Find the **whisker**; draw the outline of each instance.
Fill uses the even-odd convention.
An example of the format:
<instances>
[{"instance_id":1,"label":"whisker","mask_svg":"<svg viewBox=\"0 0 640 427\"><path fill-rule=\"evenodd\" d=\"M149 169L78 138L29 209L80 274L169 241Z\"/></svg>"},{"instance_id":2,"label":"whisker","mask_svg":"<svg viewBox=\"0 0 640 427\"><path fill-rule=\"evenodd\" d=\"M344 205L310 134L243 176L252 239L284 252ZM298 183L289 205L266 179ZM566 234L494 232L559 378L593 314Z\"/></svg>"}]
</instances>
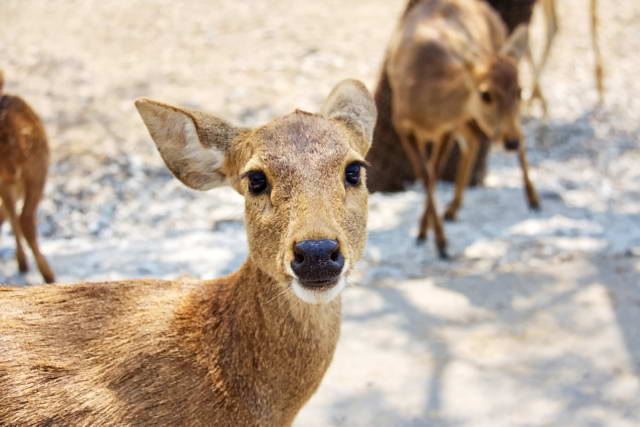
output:
<instances>
[{"instance_id":1,"label":"whisker","mask_svg":"<svg viewBox=\"0 0 640 427\"><path fill-rule=\"evenodd\" d=\"M281 296L282 296L289 290L291 285L289 284L288 286L283 289L276 292L274 296L269 299L265 302L265 305L267 305L273 302L278 298Z\"/></svg>"}]
</instances>

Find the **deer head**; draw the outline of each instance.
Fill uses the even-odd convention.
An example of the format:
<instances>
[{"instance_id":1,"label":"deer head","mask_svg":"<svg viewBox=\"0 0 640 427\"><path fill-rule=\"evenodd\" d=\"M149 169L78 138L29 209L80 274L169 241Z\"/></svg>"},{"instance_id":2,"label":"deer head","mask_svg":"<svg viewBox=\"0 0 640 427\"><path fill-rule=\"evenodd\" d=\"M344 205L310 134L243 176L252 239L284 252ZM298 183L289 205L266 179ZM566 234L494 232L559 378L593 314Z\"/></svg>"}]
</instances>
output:
<instances>
[{"instance_id":1,"label":"deer head","mask_svg":"<svg viewBox=\"0 0 640 427\"><path fill-rule=\"evenodd\" d=\"M506 149L511 150L518 149L522 136L522 130L520 120L520 111L521 91L518 74L518 61L526 51L528 43L528 30L526 25L521 25L512 34L501 48L497 54L487 56L471 65L471 79L475 89L471 99L472 115L476 120L484 133L492 140L504 143Z\"/></svg>"},{"instance_id":2,"label":"deer head","mask_svg":"<svg viewBox=\"0 0 640 427\"><path fill-rule=\"evenodd\" d=\"M167 166L180 181L192 189L207 190L227 183L245 197L245 219L248 237L250 262L273 279L280 286L291 289L296 296L308 303L328 302L337 296L346 285L346 278L355 263L362 255L366 238L367 200L365 156L370 146L376 117L375 104L363 84L354 80L345 80L336 86L325 102L321 114L312 114L297 110L255 129L238 128L221 119L209 114L168 105L147 99L136 100L136 106Z\"/></svg>"}]
</instances>

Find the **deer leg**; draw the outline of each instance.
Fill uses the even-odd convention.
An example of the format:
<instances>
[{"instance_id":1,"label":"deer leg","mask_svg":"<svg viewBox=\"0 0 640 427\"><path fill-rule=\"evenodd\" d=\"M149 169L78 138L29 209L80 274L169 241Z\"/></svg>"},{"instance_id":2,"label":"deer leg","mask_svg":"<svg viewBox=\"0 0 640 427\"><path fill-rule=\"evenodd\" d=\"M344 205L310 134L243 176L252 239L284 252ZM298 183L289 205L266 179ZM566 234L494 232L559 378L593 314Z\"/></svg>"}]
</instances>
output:
<instances>
[{"instance_id":1,"label":"deer leg","mask_svg":"<svg viewBox=\"0 0 640 427\"><path fill-rule=\"evenodd\" d=\"M38 268L46 283L51 283L55 281L54 275L46 259L40 250L37 237L36 216L36 210L42 196L45 182L44 178L25 182L25 199L20 218L20 225L25 239L29 245L36 260Z\"/></svg>"},{"instance_id":2,"label":"deer leg","mask_svg":"<svg viewBox=\"0 0 640 427\"><path fill-rule=\"evenodd\" d=\"M598 41L598 23L597 0L591 0L590 4L591 16L591 27L592 43L595 59L595 74L596 82L599 98L599 104L603 104L604 100L604 94L605 90L604 85L604 71L602 55Z\"/></svg>"},{"instance_id":3,"label":"deer leg","mask_svg":"<svg viewBox=\"0 0 640 427\"><path fill-rule=\"evenodd\" d=\"M555 0L543 0L543 8L545 17L546 31L546 40L540 63L538 67L538 74L540 74L545 67L551 51L552 46L558 31L558 21Z\"/></svg>"},{"instance_id":4,"label":"deer leg","mask_svg":"<svg viewBox=\"0 0 640 427\"><path fill-rule=\"evenodd\" d=\"M531 50L530 46L527 47L526 56L528 61L531 67L532 71L533 80L532 85L532 91L529 99L527 102L527 106L528 110L531 110L534 101L539 100L545 119L548 115L548 108L546 100L544 96L540 87L540 83L541 71L535 64Z\"/></svg>"},{"instance_id":5,"label":"deer leg","mask_svg":"<svg viewBox=\"0 0 640 427\"><path fill-rule=\"evenodd\" d=\"M417 177L422 180L426 192L428 184L424 176L424 164L419 152L413 143L406 134L402 132L398 132L401 143ZM418 238L418 243L422 243L427 237L427 213L428 213L426 205L425 206L420 223Z\"/></svg>"},{"instance_id":6,"label":"deer leg","mask_svg":"<svg viewBox=\"0 0 640 427\"><path fill-rule=\"evenodd\" d=\"M530 209L535 210L540 210L540 206L539 197L530 179L528 171L528 161L526 155L526 146L523 141L520 145L518 155L520 165L522 170L525 190L527 199Z\"/></svg>"},{"instance_id":7,"label":"deer leg","mask_svg":"<svg viewBox=\"0 0 640 427\"><path fill-rule=\"evenodd\" d=\"M462 205L465 191L470 179L473 167L477 156L478 148L478 142L472 134L465 129L459 137L461 138L459 144L461 153L455 183L455 194L444 215L445 220L450 221L455 221L457 217L457 212Z\"/></svg>"},{"instance_id":8,"label":"deer leg","mask_svg":"<svg viewBox=\"0 0 640 427\"><path fill-rule=\"evenodd\" d=\"M436 174L436 165L438 154L442 147L442 143L435 143L431 158L427 162L422 164L425 168L424 174L427 185L427 213L433 224L435 236L435 242L439 257L442 259L448 259L447 246L447 242L441 217L438 215L435 194L437 181Z\"/></svg>"},{"instance_id":9,"label":"deer leg","mask_svg":"<svg viewBox=\"0 0 640 427\"><path fill-rule=\"evenodd\" d=\"M443 164L448 160L448 156L450 155L451 147L450 143L453 142L452 134L450 133L443 136L439 144L432 144L433 149L430 157L426 150L426 145L418 145L422 148L421 157L426 165L429 165L434 172L429 178L433 177L434 187L440 179L441 172L443 168ZM426 208L424 214L421 220L421 229L428 229L431 223L430 218L434 215ZM434 188L434 194L435 192L435 187Z\"/></svg>"},{"instance_id":10,"label":"deer leg","mask_svg":"<svg viewBox=\"0 0 640 427\"><path fill-rule=\"evenodd\" d=\"M439 181L442 175L445 166L451 156L451 152L455 143L455 139L451 133L447 133L443 138L442 144L442 148L438 150L438 154L436 160L436 172L437 174L436 179Z\"/></svg>"},{"instance_id":11,"label":"deer leg","mask_svg":"<svg viewBox=\"0 0 640 427\"><path fill-rule=\"evenodd\" d=\"M2 201L2 206L6 215L10 221L15 238L16 248L16 258L18 263L19 271L23 273L28 272L28 266L25 254L21 243L22 233L15 209L15 201L12 186L0 186L0 197Z\"/></svg>"},{"instance_id":12,"label":"deer leg","mask_svg":"<svg viewBox=\"0 0 640 427\"><path fill-rule=\"evenodd\" d=\"M444 231L437 231L438 229L440 220L435 209L435 187L438 181L437 168L439 161L442 157L442 153L444 148L442 143L438 144L432 143L432 151L430 155L427 151L427 143L419 145L422 163L425 168L423 172L425 177L425 189L427 192L427 197L425 200L425 210L421 219L418 239L419 243L421 240L420 236L423 235L432 224L436 233L436 246L440 254L441 243L437 243L443 239L437 236L443 235ZM440 257L446 258L446 252L445 255Z\"/></svg>"},{"instance_id":13,"label":"deer leg","mask_svg":"<svg viewBox=\"0 0 640 427\"><path fill-rule=\"evenodd\" d=\"M0 206L0 237L1 235L2 226L5 220L5 216L4 209L3 210L1 203Z\"/></svg>"},{"instance_id":14,"label":"deer leg","mask_svg":"<svg viewBox=\"0 0 640 427\"><path fill-rule=\"evenodd\" d=\"M529 100L529 107L534 99L538 99L541 103L545 119L548 114L546 99L544 97L540 88L540 79L543 71L549 58L552 46L558 31L558 21L555 0L542 0L542 6L545 19L546 35L546 40L539 65L535 65L530 48L527 49L527 56L532 66L533 72L533 85L531 97Z\"/></svg>"},{"instance_id":15,"label":"deer leg","mask_svg":"<svg viewBox=\"0 0 640 427\"><path fill-rule=\"evenodd\" d=\"M426 176L426 169L422 171L423 183L427 196L425 199L425 207L420 221L419 232L417 240L420 245L426 238L431 222L430 220L431 214L429 207L430 203L429 197L427 192L430 181L430 177ZM418 143L418 152L423 169L429 160L429 156L427 150L427 144L422 144Z\"/></svg>"},{"instance_id":16,"label":"deer leg","mask_svg":"<svg viewBox=\"0 0 640 427\"><path fill-rule=\"evenodd\" d=\"M425 165L424 157L419 152L423 150L426 151L426 145L419 149L415 145L420 146L420 143L413 144L404 132L399 132L401 143L413 167L417 177L421 178L422 182L427 194L425 202L425 208L420 223L420 227L417 239L419 244L426 240L429 221L429 216L433 221L435 234L436 236L436 245L438 252L440 258L445 259L449 257L446 249L447 244L442 223L437 213L434 194L435 182L435 175L433 171L433 162L428 162L429 166Z\"/></svg>"}]
</instances>

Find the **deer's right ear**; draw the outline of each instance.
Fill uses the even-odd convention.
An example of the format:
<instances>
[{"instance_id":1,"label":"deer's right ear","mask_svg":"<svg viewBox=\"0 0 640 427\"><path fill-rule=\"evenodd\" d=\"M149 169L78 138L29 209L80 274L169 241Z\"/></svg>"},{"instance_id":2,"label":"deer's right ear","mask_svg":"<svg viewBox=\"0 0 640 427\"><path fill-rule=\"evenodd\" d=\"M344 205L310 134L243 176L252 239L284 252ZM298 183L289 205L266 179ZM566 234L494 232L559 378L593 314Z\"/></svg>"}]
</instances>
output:
<instances>
[{"instance_id":1,"label":"deer's right ear","mask_svg":"<svg viewBox=\"0 0 640 427\"><path fill-rule=\"evenodd\" d=\"M365 86L359 81L351 79L346 79L338 84L332 91L324 103L322 110L322 115L330 119L340 121L350 129L360 135L362 139L356 148L364 157L371 146L374 129L377 117L377 109L374 101L371 95Z\"/></svg>"},{"instance_id":2,"label":"deer's right ear","mask_svg":"<svg viewBox=\"0 0 640 427\"><path fill-rule=\"evenodd\" d=\"M529 35L528 26L525 24L520 24L509 37L502 49L501 53L506 56L510 57L517 62L522 58L528 49L529 41Z\"/></svg>"},{"instance_id":3,"label":"deer's right ear","mask_svg":"<svg viewBox=\"0 0 640 427\"><path fill-rule=\"evenodd\" d=\"M166 165L178 179L191 188L199 190L207 190L225 184L226 178L223 169L225 162L226 153L239 132L237 128L214 116L165 104L145 98L139 98L135 103L137 109Z\"/></svg>"}]
</instances>

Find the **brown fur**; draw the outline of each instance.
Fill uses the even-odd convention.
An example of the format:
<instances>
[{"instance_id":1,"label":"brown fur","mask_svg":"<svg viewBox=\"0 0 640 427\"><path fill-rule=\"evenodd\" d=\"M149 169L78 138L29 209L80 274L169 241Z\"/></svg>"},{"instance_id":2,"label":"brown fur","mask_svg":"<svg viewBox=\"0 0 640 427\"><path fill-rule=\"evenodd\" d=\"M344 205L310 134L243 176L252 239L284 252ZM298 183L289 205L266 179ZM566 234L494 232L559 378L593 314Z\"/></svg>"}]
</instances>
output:
<instances>
[{"instance_id":1,"label":"brown fur","mask_svg":"<svg viewBox=\"0 0 640 427\"><path fill-rule=\"evenodd\" d=\"M340 328L340 297L319 305L306 303L291 292L292 280L286 268L295 241L306 238L337 238L351 266L361 256L366 236L367 193L364 183L357 187L344 187L344 167L352 160L365 156L375 115L373 102L361 83L347 81L336 87L321 116L297 111L254 130L238 128L210 115L141 99L137 106L168 167L187 185L202 189L228 182L246 197L246 220L250 254L244 265L232 275L209 281L186 280L168 281L148 280L0 289L0 425L169 425L260 426L288 426L318 386L332 358ZM260 168L269 176L270 194L249 195L243 172ZM193 159L222 159L209 165Z\"/></svg>"},{"instance_id":2,"label":"brown fur","mask_svg":"<svg viewBox=\"0 0 640 427\"><path fill-rule=\"evenodd\" d=\"M526 28L519 28L508 40L506 28L496 13L485 3L474 0L432 0L421 2L406 14L390 44L387 68L393 95L393 124L416 174L421 177L427 192L426 206L420 223L419 240L425 240L429 223L434 226L436 246L441 257L446 257L446 236L435 205L435 184L438 172L436 166L445 155L445 148L450 140L458 138L464 149L456 181L456 194L446 213L447 219L454 219L462 202L463 191L468 182L479 144L477 133L470 129L469 123L475 122L483 133L498 141L520 141L522 137L519 119L519 91L517 61L526 48ZM431 154L427 162L427 145L431 145ZM486 94L491 98L487 103L481 97Z\"/></svg>"},{"instance_id":3,"label":"brown fur","mask_svg":"<svg viewBox=\"0 0 640 427\"><path fill-rule=\"evenodd\" d=\"M49 284L55 280L53 272L39 248L36 223L37 219L37 208L43 194L49 163L49 149L44 127L38 116L25 101L18 97L3 94L3 77L0 71L0 228L5 219L9 219L15 236L16 254L19 270L24 273L29 269L22 244L22 237L26 240L33 253L40 271L45 281ZM16 203L24 198L24 203L20 213L16 211Z\"/></svg>"}]
</instances>

